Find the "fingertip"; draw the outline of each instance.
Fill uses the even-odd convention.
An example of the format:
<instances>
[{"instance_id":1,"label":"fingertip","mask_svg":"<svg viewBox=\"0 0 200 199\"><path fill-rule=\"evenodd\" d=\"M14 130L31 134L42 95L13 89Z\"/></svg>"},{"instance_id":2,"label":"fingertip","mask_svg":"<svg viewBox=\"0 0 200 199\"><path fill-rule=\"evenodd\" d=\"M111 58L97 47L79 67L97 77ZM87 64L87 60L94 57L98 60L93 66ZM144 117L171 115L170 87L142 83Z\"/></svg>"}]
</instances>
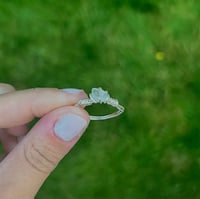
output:
<instances>
[{"instance_id":1,"label":"fingertip","mask_svg":"<svg viewBox=\"0 0 200 199\"><path fill-rule=\"evenodd\" d=\"M35 131L37 135L37 137L46 137L45 139L50 140L48 141L52 143L52 146L56 147L60 146L61 147L65 145L69 146L66 148L71 148L78 140L84 132L88 126L90 122L90 118L87 112L83 109L78 107L70 106L65 106L67 107L62 107L55 110L49 113L42 118L40 120L33 128L30 132ZM43 130L43 133L39 133L37 132L42 132ZM42 131L40 130L43 129Z\"/></svg>"},{"instance_id":2,"label":"fingertip","mask_svg":"<svg viewBox=\"0 0 200 199\"><path fill-rule=\"evenodd\" d=\"M65 88L63 89L59 89L62 91L67 94L78 95L79 97L79 99L88 98L88 96L84 90L83 89L69 88Z\"/></svg>"}]
</instances>

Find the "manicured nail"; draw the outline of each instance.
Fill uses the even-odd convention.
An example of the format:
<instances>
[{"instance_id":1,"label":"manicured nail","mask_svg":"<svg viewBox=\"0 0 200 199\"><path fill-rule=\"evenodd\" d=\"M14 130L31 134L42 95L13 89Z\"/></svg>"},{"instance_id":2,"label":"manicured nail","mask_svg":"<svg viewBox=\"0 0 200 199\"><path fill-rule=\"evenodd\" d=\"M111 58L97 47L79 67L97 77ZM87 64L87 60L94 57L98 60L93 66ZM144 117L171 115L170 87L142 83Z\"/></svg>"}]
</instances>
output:
<instances>
[{"instance_id":1,"label":"manicured nail","mask_svg":"<svg viewBox=\"0 0 200 199\"><path fill-rule=\"evenodd\" d=\"M71 140L78 135L80 135L87 126L87 121L81 117L77 115L71 114L69 114L65 116L64 117L57 121L54 127L54 131L56 135L60 138L65 141L69 141Z\"/></svg>"},{"instance_id":2,"label":"manicured nail","mask_svg":"<svg viewBox=\"0 0 200 199\"><path fill-rule=\"evenodd\" d=\"M64 89L60 89L63 91L68 93L75 94L82 92L84 92L84 91L80 89L71 88L68 88Z\"/></svg>"}]
</instances>

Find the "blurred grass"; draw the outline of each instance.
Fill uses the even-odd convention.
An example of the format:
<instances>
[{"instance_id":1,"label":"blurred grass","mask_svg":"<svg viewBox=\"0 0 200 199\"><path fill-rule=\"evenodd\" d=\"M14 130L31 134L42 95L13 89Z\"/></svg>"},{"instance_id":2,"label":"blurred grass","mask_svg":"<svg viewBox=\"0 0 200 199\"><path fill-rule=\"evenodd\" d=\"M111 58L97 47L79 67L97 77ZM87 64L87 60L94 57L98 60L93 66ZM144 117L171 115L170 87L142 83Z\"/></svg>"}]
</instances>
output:
<instances>
[{"instance_id":1,"label":"blurred grass","mask_svg":"<svg viewBox=\"0 0 200 199\"><path fill-rule=\"evenodd\" d=\"M39 1L15 0L0 2L0 76L1 82L8 82L20 89L32 87L55 87L62 88L69 87L82 88L89 92L91 88L101 86L107 90L125 106L126 110L125 114L115 119L101 122L92 122L87 132L76 146L51 175L37 195L37 199L70 198L200 198L200 174L200 126L199 122L200 114L200 64L199 60L200 44L200 3L196 0L165 0L161 1L151 0L115 0L105 1L89 0L67 1L43 0ZM100 109L94 107L92 111L96 113Z\"/></svg>"}]
</instances>

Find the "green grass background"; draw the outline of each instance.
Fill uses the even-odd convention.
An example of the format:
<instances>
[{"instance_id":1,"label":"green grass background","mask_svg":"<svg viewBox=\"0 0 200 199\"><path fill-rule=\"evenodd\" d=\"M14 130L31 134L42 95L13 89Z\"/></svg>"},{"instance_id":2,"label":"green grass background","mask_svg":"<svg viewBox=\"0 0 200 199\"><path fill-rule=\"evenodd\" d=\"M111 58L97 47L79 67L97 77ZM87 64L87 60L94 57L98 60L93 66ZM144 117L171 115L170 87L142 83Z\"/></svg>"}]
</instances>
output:
<instances>
[{"instance_id":1,"label":"green grass background","mask_svg":"<svg viewBox=\"0 0 200 199\"><path fill-rule=\"evenodd\" d=\"M91 122L89 129L72 151L66 156L45 183L38 194L36 199L93 198L200 198L200 60L200 1L196 0L91 0L39 0L32 1L24 0L0 1L0 81L13 84L18 90L33 87L83 88L89 93L91 88L100 86L109 91L112 96L118 98L121 104L125 105L126 111L122 116L111 120ZM92 112L104 111L103 107L94 107ZM159 52L163 53L160 59Z\"/></svg>"}]
</instances>

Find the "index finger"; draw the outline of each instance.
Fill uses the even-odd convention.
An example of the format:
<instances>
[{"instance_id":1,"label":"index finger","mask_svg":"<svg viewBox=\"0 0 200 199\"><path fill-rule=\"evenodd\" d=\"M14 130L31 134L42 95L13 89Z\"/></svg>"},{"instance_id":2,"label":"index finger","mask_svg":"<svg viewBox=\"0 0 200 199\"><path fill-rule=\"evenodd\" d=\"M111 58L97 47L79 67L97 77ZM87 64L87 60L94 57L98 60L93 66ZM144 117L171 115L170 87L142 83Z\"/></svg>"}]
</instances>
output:
<instances>
[{"instance_id":1,"label":"index finger","mask_svg":"<svg viewBox=\"0 0 200 199\"><path fill-rule=\"evenodd\" d=\"M79 100L83 98L87 98L87 96L83 90L73 89L66 89L62 90L54 88L33 88L35 89L22 90L4 94L0 98L0 115L2 116L0 119L0 128L8 128L18 126L30 122L33 118L37 117L41 117L51 111L57 108L64 106L70 106L76 104Z\"/></svg>"}]
</instances>

